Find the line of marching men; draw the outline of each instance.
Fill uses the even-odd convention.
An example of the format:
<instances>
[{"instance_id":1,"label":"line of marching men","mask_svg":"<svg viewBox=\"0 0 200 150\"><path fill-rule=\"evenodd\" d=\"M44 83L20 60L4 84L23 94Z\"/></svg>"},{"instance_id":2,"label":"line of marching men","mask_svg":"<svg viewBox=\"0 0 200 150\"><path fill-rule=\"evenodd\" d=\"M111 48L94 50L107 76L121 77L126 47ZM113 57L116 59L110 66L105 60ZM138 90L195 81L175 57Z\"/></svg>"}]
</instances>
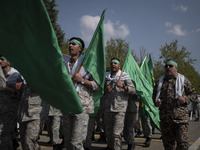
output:
<instances>
[{"instance_id":1,"label":"line of marching men","mask_svg":"<svg viewBox=\"0 0 200 150\"><path fill-rule=\"evenodd\" d=\"M66 66L69 74L74 83L75 88L79 96L83 108L83 112L79 114L70 113L62 116L60 111L52 107L40 98L40 97L25 81L18 71L12 67L9 61L4 57L0 58L1 79L0 104L0 149L10 150L14 149L18 146L16 140L16 128L17 120L19 124L21 145L24 150L40 149L39 145L37 141L40 133L43 128L47 116L52 123L47 123L47 126L53 124L49 132L52 136L50 142L55 149L62 149L62 144L60 144L59 133L60 126L62 126L64 139L63 138L64 147L68 150L86 150L91 149L91 139L94 126L94 118L90 116L94 111L93 92L99 89L99 86L90 73L81 66L84 56L81 54L85 46L83 40L74 36L69 41L69 53L71 57ZM112 58L110 62L110 71L106 73L105 85L104 90L104 95L101 99L101 103L98 116L101 123L104 125L100 127L105 133L107 144L107 150L122 150L122 132L124 138L128 145L128 150L135 150L134 139L134 134L138 111L138 106L141 100L137 97L135 86L129 76L124 72L120 70L121 64L119 58ZM177 73L178 64L171 60L166 63L165 69L166 73L165 76L161 77L156 86L154 94L154 100L155 104L160 110L160 124L163 142L165 149L174 149L176 140L178 148L183 149L188 149L188 111L187 106L190 101L197 99L196 93L190 82L182 75ZM152 131L150 119L147 115L141 115L146 117L142 119L143 132L146 139L144 146L150 146Z\"/></svg>"}]
</instances>

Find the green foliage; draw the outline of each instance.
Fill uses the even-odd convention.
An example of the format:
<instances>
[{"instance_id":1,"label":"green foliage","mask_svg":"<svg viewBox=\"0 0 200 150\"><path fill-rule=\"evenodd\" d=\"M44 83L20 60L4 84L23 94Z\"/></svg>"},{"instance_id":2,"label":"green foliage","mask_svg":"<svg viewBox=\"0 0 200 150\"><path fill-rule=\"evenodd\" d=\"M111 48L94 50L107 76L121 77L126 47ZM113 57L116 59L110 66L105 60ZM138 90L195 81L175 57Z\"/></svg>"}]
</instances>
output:
<instances>
[{"instance_id":1,"label":"green foliage","mask_svg":"<svg viewBox=\"0 0 200 150\"><path fill-rule=\"evenodd\" d=\"M129 49L129 44L124 41L126 40L119 39L115 39L109 38L111 39L107 41L106 44L106 67L108 71L110 67L110 62L111 58L115 57L119 59L120 59L121 63L121 65L122 67L125 60L127 53ZM138 60L136 56L134 54L133 56L137 59L135 60ZM132 53L133 54L133 50L131 51Z\"/></svg>"},{"instance_id":2,"label":"green foliage","mask_svg":"<svg viewBox=\"0 0 200 150\"><path fill-rule=\"evenodd\" d=\"M60 48L62 52L63 53L69 55L69 38L68 40L63 42L63 44Z\"/></svg>"},{"instance_id":3,"label":"green foliage","mask_svg":"<svg viewBox=\"0 0 200 150\"><path fill-rule=\"evenodd\" d=\"M63 46L64 42L64 38L65 34L62 30L59 24L57 24L57 16L59 11L54 8L57 6L55 2L55 0L43 0L48 12L50 19L56 34L58 41L58 43L60 47Z\"/></svg>"},{"instance_id":4,"label":"green foliage","mask_svg":"<svg viewBox=\"0 0 200 150\"><path fill-rule=\"evenodd\" d=\"M189 64L193 64L196 60L195 59L191 59L190 56L191 53L187 51L185 47L183 45L178 51L178 40L175 40L173 41L169 44L165 43L165 46L163 46L160 48L161 54L160 58L164 58L164 62L165 62L169 59L172 59L177 62L181 65L185 63Z\"/></svg>"},{"instance_id":5,"label":"green foliage","mask_svg":"<svg viewBox=\"0 0 200 150\"><path fill-rule=\"evenodd\" d=\"M198 93L200 93L200 76L197 71L195 71L194 67L191 65L196 61L195 59L191 59L190 56L191 53L187 51L185 47L183 45L180 50L179 48L178 50L178 40L175 40L168 44L166 42L165 46L161 46L160 50L161 52L160 60L161 59L163 59L163 65L161 61L157 61L155 64L155 79L157 79L164 74L164 65L167 61L167 60L171 59L177 62L179 66L179 68L178 72L182 74L187 77L195 88Z\"/></svg>"},{"instance_id":6,"label":"green foliage","mask_svg":"<svg viewBox=\"0 0 200 150\"><path fill-rule=\"evenodd\" d=\"M125 41L121 39L112 39L111 37L111 39L107 41L106 46L106 67L109 67L110 66L110 62L111 58L115 57L119 59L120 59L122 65L124 62L129 48L129 44L127 43L125 43Z\"/></svg>"},{"instance_id":7,"label":"green foliage","mask_svg":"<svg viewBox=\"0 0 200 150\"><path fill-rule=\"evenodd\" d=\"M164 66L161 61L157 61L154 65L154 77L156 81L159 77L160 77L165 73L164 70Z\"/></svg>"}]
</instances>

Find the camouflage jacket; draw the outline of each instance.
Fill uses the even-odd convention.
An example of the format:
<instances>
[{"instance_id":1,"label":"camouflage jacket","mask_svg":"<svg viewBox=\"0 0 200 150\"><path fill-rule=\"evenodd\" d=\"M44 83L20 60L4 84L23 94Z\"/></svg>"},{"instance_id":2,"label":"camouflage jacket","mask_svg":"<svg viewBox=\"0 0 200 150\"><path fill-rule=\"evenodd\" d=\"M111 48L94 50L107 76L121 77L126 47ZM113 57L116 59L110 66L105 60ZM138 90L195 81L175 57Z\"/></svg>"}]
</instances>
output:
<instances>
[{"instance_id":1,"label":"camouflage jacket","mask_svg":"<svg viewBox=\"0 0 200 150\"><path fill-rule=\"evenodd\" d=\"M129 94L128 97L128 104L126 112L127 112L137 113L137 107L136 103L138 103L142 100L138 98L137 94Z\"/></svg>"},{"instance_id":2,"label":"camouflage jacket","mask_svg":"<svg viewBox=\"0 0 200 150\"><path fill-rule=\"evenodd\" d=\"M49 116L62 116L62 114L60 110L50 105L49 114Z\"/></svg>"},{"instance_id":3,"label":"camouflage jacket","mask_svg":"<svg viewBox=\"0 0 200 150\"><path fill-rule=\"evenodd\" d=\"M3 90L6 86L6 80L4 75L3 72L2 68L0 66L0 90Z\"/></svg>"},{"instance_id":4,"label":"camouflage jacket","mask_svg":"<svg viewBox=\"0 0 200 150\"><path fill-rule=\"evenodd\" d=\"M50 105L45 101L41 99L39 95L32 90L32 89L27 86L25 86L23 91L22 98L20 103L19 116L19 120L20 122L29 121L37 119L46 119L48 116Z\"/></svg>"},{"instance_id":5,"label":"camouflage jacket","mask_svg":"<svg viewBox=\"0 0 200 150\"><path fill-rule=\"evenodd\" d=\"M19 72L13 68L11 67L10 71L9 71L5 77L6 85L6 87L9 87L10 89L9 93L6 89L0 91L0 119L5 118L9 119L13 116L16 116L15 118L17 117L18 105L19 107L20 98L21 94L20 96L19 92L16 92L15 85L18 81L19 78L21 78L21 76ZM14 119L13 117L12 119Z\"/></svg>"},{"instance_id":6,"label":"camouflage jacket","mask_svg":"<svg viewBox=\"0 0 200 150\"><path fill-rule=\"evenodd\" d=\"M93 96L93 92L99 89L99 85L96 82L90 74L90 76L88 80L91 82L92 86L92 89L87 88L85 85L82 85L79 90L78 93L80 101L81 101L84 112L89 114L94 113L94 105Z\"/></svg>"},{"instance_id":7,"label":"camouflage jacket","mask_svg":"<svg viewBox=\"0 0 200 150\"><path fill-rule=\"evenodd\" d=\"M128 103L128 94L134 94L135 92L135 87L131 80L132 79L127 79L129 80L121 80L122 84L123 84L128 87L128 92L127 92L122 88L117 86L116 83L117 82L111 82L112 91L111 92L104 95L101 101L103 109L107 112L126 112L127 107ZM106 83L110 81L106 80L105 80L105 85L109 85Z\"/></svg>"},{"instance_id":8,"label":"camouflage jacket","mask_svg":"<svg viewBox=\"0 0 200 150\"><path fill-rule=\"evenodd\" d=\"M94 105L93 96L93 92L99 89L99 85L97 83L93 78L91 74L85 70L83 66L82 65L80 72L79 72L83 78L88 80L90 81L92 85L92 89L87 88L86 86L81 84L82 83L75 84L75 87L78 94L83 108L83 112L89 114L94 113ZM75 75L76 71L75 70L77 70L78 72L79 66L76 66L75 64L79 62L78 61L79 59L83 59L83 56L81 55L74 65L71 61L70 63L70 59L67 63L67 66L66 66L69 73L73 75L73 72ZM80 65L82 63L78 64ZM82 73L83 70L83 75ZM73 71L74 70L74 73Z\"/></svg>"},{"instance_id":9,"label":"camouflage jacket","mask_svg":"<svg viewBox=\"0 0 200 150\"><path fill-rule=\"evenodd\" d=\"M162 99L162 103L160 107L159 106L160 114L160 119L163 120L167 119L171 119L176 123L187 123L189 119L188 110L188 105L190 102L195 100L197 96L194 88L189 80L185 77L184 84L184 91L182 96L185 98L186 102L185 104L180 104L175 98L175 94L176 96L175 90L176 78L169 79L165 78L164 77L163 83L161 89L160 96L161 101ZM158 80L154 88L153 97L153 98L155 102L157 92Z\"/></svg>"}]
</instances>

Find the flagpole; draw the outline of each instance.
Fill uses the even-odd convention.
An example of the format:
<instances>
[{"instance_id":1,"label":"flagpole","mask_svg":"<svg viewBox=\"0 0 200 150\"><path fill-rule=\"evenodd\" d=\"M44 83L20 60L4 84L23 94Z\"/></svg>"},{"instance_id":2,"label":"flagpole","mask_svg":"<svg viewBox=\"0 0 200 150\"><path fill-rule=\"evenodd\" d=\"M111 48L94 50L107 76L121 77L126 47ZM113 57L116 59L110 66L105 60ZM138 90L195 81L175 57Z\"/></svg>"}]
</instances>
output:
<instances>
[{"instance_id":1,"label":"flagpole","mask_svg":"<svg viewBox=\"0 0 200 150\"><path fill-rule=\"evenodd\" d=\"M77 73L80 73L80 71L83 65L81 64ZM75 84L74 80L73 83L74 84Z\"/></svg>"},{"instance_id":2,"label":"flagpole","mask_svg":"<svg viewBox=\"0 0 200 150\"><path fill-rule=\"evenodd\" d=\"M81 64L77 73L80 73L80 71L83 65Z\"/></svg>"},{"instance_id":3,"label":"flagpole","mask_svg":"<svg viewBox=\"0 0 200 150\"><path fill-rule=\"evenodd\" d=\"M120 81L123 73L123 68L122 70L118 81Z\"/></svg>"}]
</instances>

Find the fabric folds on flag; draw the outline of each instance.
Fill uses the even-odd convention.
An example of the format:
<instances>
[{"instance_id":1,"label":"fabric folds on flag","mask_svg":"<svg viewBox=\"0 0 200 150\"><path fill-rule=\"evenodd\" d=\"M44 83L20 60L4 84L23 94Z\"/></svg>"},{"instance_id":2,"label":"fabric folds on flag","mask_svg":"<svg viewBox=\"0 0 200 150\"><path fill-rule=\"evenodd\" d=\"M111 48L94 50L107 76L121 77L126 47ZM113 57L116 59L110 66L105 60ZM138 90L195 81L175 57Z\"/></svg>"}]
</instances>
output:
<instances>
[{"instance_id":1,"label":"fabric folds on flag","mask_svg":"<svg viewBox=\"0 0 200 150\"><path fill-rule=\"evenodd\" d=\"M104 86L105 77L106 71L105 55L104 36L104 19L105 11L107 10L104 10L101 16L100 20L94 33L88 48L85 54L85 56L83 62L83 66L93 77L96 82L100 85L100 89L97 91L95 91L93 96L94 102L95 107L94 114L90 116L95 116L98 110L100 102L100 98L103 96Z\"/></svg>"},{"instance_id":2,"label":"fabric folds on flag","mask_svg":"<svg viewBox=\"0 0 200 150\"><path fill-rule=\"evenodd\" d=\"M149 84L153 86L151 74L148 64L146 59L147 59L146 55L141 66L140 67L141 71L148 82Z\"/></svg>"},{"instance_id":3,"label":"fabric folds on flag","mask_svg":"<svg viewBox=\"0 0 200 150\"><path fill-rule=\"evenodd\" d=\"M71 112L76 113L80 113L83 111L81 102L80 101L71 79L63 62L63 58L61 50L59 48L57 39L45 6L42 0L27 0L13 1L10 0L6 1L2 1L0 7L0 16L1 20L0 27L0 43L1 55L5 56L18 71L22 74L29 85L33 89L39 94L42 99L46 101L53 106L61 110L62 113L65 114Z\"/></svg>"},{"instance_id":4,"label":"fabric folds on flag","mask_svg":"<svg viewBox=\"0 0 200 150\"><path fill-rule=\"evenodd\" d=\"M158 108L156 107L155 106L152 99L153 87L149 83L144 76L135 60L132 55L130 51L131 50L129 50L126 57L124 64L123 69L130 77L134 83L134 86L135 84L137 94L139 95L142 100L144 104L144 108L148 113L156 128L160 129L159 122L160 121L159 116Z\"/></svg>"},{"instance_id":5,"label":"fabric folds on flag","mask_svg":"<svg viewBox=\"0 0 200 150\"><path fill-rule=\"evenodd\" d=\"M151 55L149 55L149 59L148 64L149 70L151 75L152 81L153 86L155 86L155 82L154 73L153 63L151 57Z\"/></svg>"}]
</instances>

